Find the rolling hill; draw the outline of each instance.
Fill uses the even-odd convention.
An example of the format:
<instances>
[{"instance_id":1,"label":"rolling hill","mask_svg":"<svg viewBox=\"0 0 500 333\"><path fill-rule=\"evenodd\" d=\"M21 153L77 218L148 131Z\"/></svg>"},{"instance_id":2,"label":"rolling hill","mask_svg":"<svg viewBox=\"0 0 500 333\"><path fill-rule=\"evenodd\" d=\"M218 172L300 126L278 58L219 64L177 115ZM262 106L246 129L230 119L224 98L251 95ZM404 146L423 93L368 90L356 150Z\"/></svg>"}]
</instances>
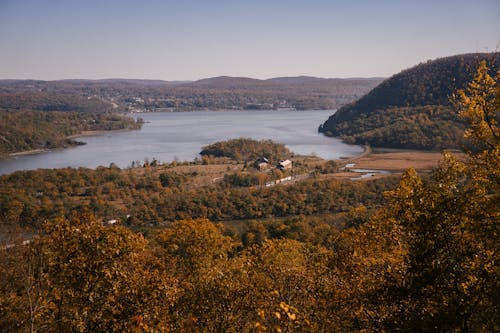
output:
<instances>
[{"instance_id":1,"label":"rolling hill","mask_svg":"<svg viewBox=\"0 0 500 333\"><path fill-rule=\"evenodd\" d=\"M130 110L153 111L166 108L175 111L236 109L277 109L281 108L308 109L333 109L357 99L380 83L382 79L374 78L330 79L310 77L288 77L263 80L241 77L220 76L194 81L132 80L126 79L84 80L79 79L52 81L28 80L0 80L1 107L11 107L13 99L18 104L36 105L36 109L67 109L66 105L60 101L62 96L69 96L73 99L79 98L94 101L98 99L109 105L117 105ZM56 101L48 101L48 95L55 96ZM35 103L33 99L42 96Z\"/></svg>"}]
</instances>

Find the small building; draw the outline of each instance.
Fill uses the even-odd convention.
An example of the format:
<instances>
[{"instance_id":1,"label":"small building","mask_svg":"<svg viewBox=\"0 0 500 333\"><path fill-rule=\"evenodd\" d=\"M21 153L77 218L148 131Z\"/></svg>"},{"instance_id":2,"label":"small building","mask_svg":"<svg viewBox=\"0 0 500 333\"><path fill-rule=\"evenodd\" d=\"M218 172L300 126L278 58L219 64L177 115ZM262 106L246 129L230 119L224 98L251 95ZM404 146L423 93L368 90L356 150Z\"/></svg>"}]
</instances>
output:
<instances>
[{"instance_id":1,"label":"small building","mask_svg":"<svg viewBox=\"0 0 500 333\"><path fill-rule=\"evenodd\" d=\"M280 161L277 167L281 170L288 170L292 169L292 161L290 160L284 160Z\"/></svg>"},{"instance_id":2,"label":"small building","mask_svg":"<svg viewBox=\"0 0 500 333\"><path fill-rule=\"evenodd\" d=\"M257 164L257 169L260 171L264 171L268 169L269 168L269 164L265 162L260 162L258 163Z\"/></svg>"},{"instance_id":3,"label":"small building","mask_svg":"<svg viewBox=\"0 0 500 333\"><path fill-rule=\"evenodd\" d=\"M255 162L255 167L260 171L264 171L268 169L269 169L269 161L267 158L263 157L259 159Z\"/></svg>"}]
</instances>

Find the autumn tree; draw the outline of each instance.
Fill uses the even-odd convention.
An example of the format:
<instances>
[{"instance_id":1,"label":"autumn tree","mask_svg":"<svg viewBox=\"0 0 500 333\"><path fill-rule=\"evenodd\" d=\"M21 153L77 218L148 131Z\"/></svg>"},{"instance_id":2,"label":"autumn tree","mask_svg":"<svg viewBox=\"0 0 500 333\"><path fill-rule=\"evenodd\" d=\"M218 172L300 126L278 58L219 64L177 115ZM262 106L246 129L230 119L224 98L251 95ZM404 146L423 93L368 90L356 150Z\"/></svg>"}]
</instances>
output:
<instances>
[{"instance_id":1,"label":"autumn tree","mask_svg":"<svg viewBox=\"0 0 500 333\"><path fill-rule=\"evenodd\" d=\"M21 253L21 261L7 267L10 274L16 274L21 278L17 286L10 286L10 292L18 291L19 300L11 304L27 314L19 323L18 330L43 331L140 331L165 330L170 326L168 312L176 294L175 281L158 268L158 262L146 249L147 241L142 237L121 226L105 226L88 215L70 221L62 218L55 219L46 225L45 234L34 239L28 246L16 245L11 254ZM9 300L8 294L1 294L1 304ZM8 315L20 315L9 311Z\"/></svg>"},{"instance_id":2,"label":"autumn tree","mask_svg":"<svg viewBox=\"0 0 500 333\"><path fill-rule=\"evenodd\" d=\"M206 219L193 219L174 222L168 227L158 232L155 238L157 256L162 259L165 270L179 279L182 289L172 314L176 322L175 330L193 330L218 331L227 329L227 321L228 311L224 311L224 301L221 301L226 293L221 292L221 286L226 286L236 282L231 282L225 279L228 262L228 257L235 244L234 240L222 234L220 228Z\"/></svg>"},{"instance_id":3,"label":"autumn tree","mask_svg":"<svg viewBox=\"0 0 500 333\"><path fill-rule=\"evenodd\" d=\"M500 326L497 299L499 288L498 282L499 234L498 223L500 215L499 207L500 133L498 128L500 93L499 87L500 73L494 78L490 76L485 61L480 66L474 80L466 90L458 92L457 104L461 116L471 123L466 135L476 144L464 162L448 153L444 154L444 160L429 181L424 181L412 169L406 172L398 189L390 193L389 219L393 219L401 231L401 239L406 249L405 268L402 281L393 285L388 291L398 307L386 322L386 328L391 330L416 331L492 331Z\"/></svg>"},{"instance_id":4,"label":"autumn tree","mask_svg":"<svg viewBox=\"0 0 500 333\"><path fill-rule=\"evenodd\" d=\"M226 260L229 252L234 245L232 239L223 235L218 227L206 219L194 219L189 220L183 220L172 223L169 227L159 232L156 239L160 247L160 251L159 255L167 262L170 267L174 268L174 274L180 278L183 278L188 275L207 275L216 268L218 262Z\"/></svg>"}]
</instances>

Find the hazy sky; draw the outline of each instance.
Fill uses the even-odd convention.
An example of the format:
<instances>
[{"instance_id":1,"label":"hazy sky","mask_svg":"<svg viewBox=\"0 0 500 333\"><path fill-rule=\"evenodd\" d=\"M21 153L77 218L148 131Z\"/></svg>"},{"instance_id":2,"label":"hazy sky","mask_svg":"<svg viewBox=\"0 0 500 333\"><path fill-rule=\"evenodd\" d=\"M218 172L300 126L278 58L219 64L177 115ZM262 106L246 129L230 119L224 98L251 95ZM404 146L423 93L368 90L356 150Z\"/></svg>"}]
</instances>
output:
<instances>
[{"instance_id":1,"label":"hazy sky","mask_svg":"<svg viewBox=\"0 0 500 333\"><path fill-rule=\"evenodd\" d=\"M0 0L0 78L29 78L49 80L71 78L136 78L174 80L190 80L222 75L267 78L281 76L307 75L325 77L358 77L389 76L426 60L462 53L496 51L500 40L500 0L329 0L177 0L80 0Z\"/></svg>"}]
</instances>

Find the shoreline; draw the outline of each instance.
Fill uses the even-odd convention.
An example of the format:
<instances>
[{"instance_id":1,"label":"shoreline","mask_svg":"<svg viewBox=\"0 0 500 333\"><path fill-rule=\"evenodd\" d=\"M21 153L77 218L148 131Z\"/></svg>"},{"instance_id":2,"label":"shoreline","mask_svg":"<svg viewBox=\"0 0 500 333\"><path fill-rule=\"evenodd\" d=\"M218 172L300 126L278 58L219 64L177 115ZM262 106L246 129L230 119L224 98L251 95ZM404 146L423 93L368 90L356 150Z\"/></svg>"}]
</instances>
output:
<instances>
[{"instance_id":1,"label":"shoreline","mask_svg":"<svg viewBox=\"0 0 500 333\"><path fill-rule=\"evenodd\" d=\"M37 154L41 153L48 152L51 150L49 149L32 149L34 150L29 150L6 154L7 157L14 157L28 155Z\"/></svg>"},{"instance_id":2,"label":"shoreline","mask_svg":"<svg viewBox=\"0 0 500 333\"><path fill-rule=\"evenodd\" d=\"M186 112L184 113L197 112L213 112L248 111L252 112L253 111L276 112L299 112L316 111L335 112L339 109L335 108L331 109L290 109L286 108L276 109L245 109L239 108L233 109L229 108L217 109L186 109L182 110L178 109L162 108L157 108L153 109L144 111L130 111L126 114L130 116L137 115L148 113L181 113Z\"/></svg>"},{"instance_id":3,"label":"shoreline","mask_svg":"<svg viewBox=\"0 0 500 333\"><path fill-rule=\"evenodd\" d=\"M135 129L117 129L115 130L96 130L84 131L78 134L71 135L66 137L68 139L75 139L80 137L84 137L97 136L106 134L111 133L116 133L132 131L137 130Z\"/></svg>"},{"instance_id":4,"label":"shoreline","mask_svg":"<svg viewBox=\"0 0 500 333\"><path fill-rule=\"evenodd\" d=\"M361 154L350 159L348 160L356 160L365 157L367 157L374 153L373 148L369 145L361 145L362 148L363 146L363 151Z\"/></svg>"},{"instance_id":5,"label":"shoreline","mask_svg":"<svg viewBox=\"0 0 500 333\"><path fill-rule=\"evenodd\" d=\"M34 149L16 152L8 153L4 155L0 155L0 158L8 158L22 156L39 154L61 149L73 148L79 145L69 145L71 146L51 148L49 149L44 148ZM111 133L126 132L136 130L134 129L119 129L115 130L100 130L84 131L78 134L70 135L65 138L71 140L79 138L103 135L106 134Z\"/></svg>"}]
</instances>

